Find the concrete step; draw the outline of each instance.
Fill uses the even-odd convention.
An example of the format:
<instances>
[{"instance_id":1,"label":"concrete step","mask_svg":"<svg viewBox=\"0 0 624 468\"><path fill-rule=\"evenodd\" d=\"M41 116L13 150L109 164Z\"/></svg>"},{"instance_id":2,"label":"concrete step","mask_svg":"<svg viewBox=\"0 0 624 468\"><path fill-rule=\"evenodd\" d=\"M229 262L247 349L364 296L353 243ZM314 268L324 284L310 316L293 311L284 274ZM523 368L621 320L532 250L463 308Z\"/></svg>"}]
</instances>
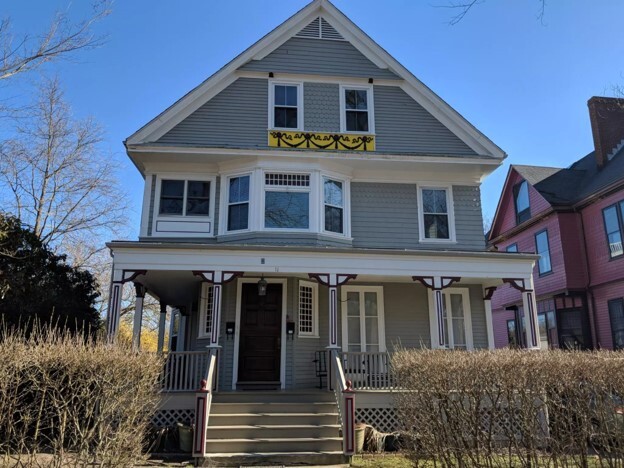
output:
<instances>
[{"instance_id":1,"label":"concrete step","mask_svg":"<svg viewBox=\"0 0 624 468\"><path fill-rule=\"evenodd\" d=\"M271 425L237 425L215 426L209 426L206 436L208 440L237 439L276 438L287 438L291 437L302 438L330 438L335 437L339 434L340 426L336 424L334 425L304 425L300 424L292 425Z\"/></svg>"},{"instance_id":2,"label":"concrete step","mask_svg":"<svg viewBox=\"0 0 624 468\"><path fill-rule=\"evenodd\" d=\"M310 413L329 413L336 412L336 403L332 402L308 402L304 403L298 402L269 402L261 403L243 402L217 403L213 402L210 411L211 415L238 413L254 413L258 414L273 413L299 413L303 412Z\"/></svg>"},{"instance_id":3,"label":"concrete step","mask_svg":"<svg viewBox=\"0 0 624 468\"><path fill-rule=\"evenodd\" d=\"M262 438L220 439L208 439L206 442L206 449L208 453L271 453L284 452L288 453L309 452L340 451L342 448L342 438L338 437L324 438L305 437L273 438L264 437Z\"/></svg>"},{"instance_id":4,"label":"concrete step","mask_svg":"<svg viewBox=\"0 0 624 468\"><path fill-rule=\"evenodd\" d=\"M322 402L335 403L335 396L333 392L321 391L273 391L269 392L263 391L238 391L236 392L218 392L213 395L213 403L271 403L282 402L286 403L290 402L301 403Z\"/></svg>"},{"instance_id":5,"label":"concrete step","mask_svg":"<svg viewBox=\"0 0 624 468\"><path fill-rule=\"evenodd\" d=\"M307 452L289 453L291 452L256 453L213 453L208 457L199 461L199 466L216 467L267 466L314 466L343 465L348 463L348 457L344 456L342 451L311 451Z\"/></svg>"},{"instance_id":6,"label":"concrete step","mask_svg":"<svg viewBox=\"0 0 624 468\"><path fill-rule=\"evenodd\" d=\"M296 413L264 413L260 414L254 413L242 413L234 412L227 414L211 414L208 423L209 427L217 426L242 425L249 425L253 426L264 425L335 425L338 421L338 414L335 407L332 412L326 413L308 413L304 412Z\"/></svg>"}]
</instances>

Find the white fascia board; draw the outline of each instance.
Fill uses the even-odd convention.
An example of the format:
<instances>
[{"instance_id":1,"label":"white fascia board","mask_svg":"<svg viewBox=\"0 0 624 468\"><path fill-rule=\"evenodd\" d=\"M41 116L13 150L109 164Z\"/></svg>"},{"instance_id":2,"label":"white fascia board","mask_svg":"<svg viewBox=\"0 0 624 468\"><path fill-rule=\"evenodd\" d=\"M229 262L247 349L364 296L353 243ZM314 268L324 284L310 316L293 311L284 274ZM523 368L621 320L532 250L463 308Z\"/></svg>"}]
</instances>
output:
<instances>
[{"instance_id":1,"label":"white fascia board","mask_svg":"<svg viewBox=\"0 0 624 468\"><path fill-rule=\"evenodd\" d=\"M505 278L530 278L537 257L533 255L502 255L484 253L480 255L439 255L429 252L423 255L413 252L398 255L340 251L336 249L309 251L302 250L292 251L266 249L250 250L203 248L171 248L125 247L114 243L109 245L114 254L116 268L129 270L138 269L169 271L184 271L201 270L207 265L216 270L231 271L242 271L246 273L285 274L327 273L403 277L409 282L412 276L460 276L464 278L498 279Z\"/></svg>"}]
</instances>

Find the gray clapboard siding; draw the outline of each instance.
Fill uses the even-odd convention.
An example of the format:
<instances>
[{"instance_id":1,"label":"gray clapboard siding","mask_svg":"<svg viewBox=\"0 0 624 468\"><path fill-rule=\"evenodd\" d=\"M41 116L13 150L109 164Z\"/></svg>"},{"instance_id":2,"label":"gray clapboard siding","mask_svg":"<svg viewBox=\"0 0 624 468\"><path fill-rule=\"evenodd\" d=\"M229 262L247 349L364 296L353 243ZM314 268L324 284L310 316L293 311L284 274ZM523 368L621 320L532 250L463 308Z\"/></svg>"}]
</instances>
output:
<instances>
[{"instance_id":1,"label":"gray clapboard siding","mask_svg":"<svg viewBox=\"0 0 624 468\"><path fill-rule=\"evenodd\" d=\"M159 139L157 142L184 146L241 147L267 147L268 112L268 84L266 79L239 78Z\"/></svg>"},{"instance_id":2,"label":"gray clapboard siding","mask_svg":"<svg viewBox=\"0 0 624 468\"><path fill-rule=\"evenodd\" d=\"M430 348L430 333L428 299L428 290L423 286L419 284L391 283L384 283L384 313L386 336L386 346L389 352L402 347L409 348Z\"/></svg>"},{"instance_id":3,"label":"gray clapboard siding","mask_svg":"<svg viewBox=\"0 0 624 468\"><path fill-rule=\"evenodd\" d=\"M280 73L278 72L290 73L367 78L400 79L397 75L389 70L379 68L347 41L338 41L293 37L261 60L251 61L240 67L241 70L247 70Z\"/></svg>"},{"instance_id":4,"label":"gray clapboard siding","mask_svg":"<svg viewBox=\"0 0 624 468\"><path fill-rule=\"evenodd\" d=\"M453 186L453 195L455 219L457 246L462 249L467 250L485 250L485 237L483 227L483 222L480 198L480 189L476 186Z\"/></svg>"},{"instance_id":5,"label":"gray clapboard siding","mask_svg":"<svg viewBox=\"0 0 624 468\"><path fill-rule=\"evenodd\" d=\"M147 232L147 236L152 236L153 223L155 204L156 180L156 175L151 175L151 186L149 206L148 221Z\"/></svg>"},{"instance_id":6,"label":"gray clapboard siding","mask_svg":"<svg viewBox=\"0 0 624 468\"><path fill-rule=\"evenodd\" d=\"M485 311L482 286L480 285L469 285L470 302L473 336L473 342L475 349L488 349L488 344Z\"/></svg>"},{"instance_id":7,"label":"gray clapboard siding","mask_svg":"<svg viewBox=\"0 0 624 468\"><path fill-rule=\"evenodd\" d=\"M339 85L330 83L312 83L304 82L304 129L307 131L332 132L340 132L340 114L339 91Z\"/></svg>"},{"instance_id":8,"label":"gray clapboard siding","mask_svg":"<svg viewBox=\"0 0 624 468\"><path fill-rule=\"evenodd\" d=\"M399 87L374 85L374 106L376 141L376 151L398 153L402 152L467 156L474 156L476 153Z\"/></svg>"},{"instance_id":9,"label":"gray clapboard siding","mask_svg":"<svg viewBox=\"0 0 624 468\"><path fill-rule=\"evenodd\" d=\"M376 248L415 249L420 247L418 241L418 215L417 188L415 184L370 183L365 182L352 182L351 187L351 227L354 247Z\"/></svg>"}]
</instances>

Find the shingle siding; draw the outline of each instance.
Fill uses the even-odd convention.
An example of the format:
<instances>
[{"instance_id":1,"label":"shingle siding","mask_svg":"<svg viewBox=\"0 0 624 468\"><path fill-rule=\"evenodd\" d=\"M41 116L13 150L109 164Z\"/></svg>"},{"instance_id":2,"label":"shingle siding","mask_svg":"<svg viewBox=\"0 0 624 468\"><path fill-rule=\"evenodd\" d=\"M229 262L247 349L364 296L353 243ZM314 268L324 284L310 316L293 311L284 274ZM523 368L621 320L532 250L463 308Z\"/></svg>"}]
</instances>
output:
<instances>
[{"instance_id":1,"label":"shingle siding","mask_svg":"<svg viewBox=\"0 0 624 468\"><path fill-rule=\"evenodd\" d=\"M321 40L306 38L293 37L261 60L252 60L239 68L242 70L322 75L329 76L364 77L368 78L399 79L397 75L386 69L379 68L354 47L351 43L344 41Z\"/></svg>"},{"instance_id":2,"label":"shingle siding","mask_svg":"<svg viewBox=\"0 0 624 468\"><path fill-rule=\"evenodd\" d=\"M339 85L330 83L310 83L306 82L304 85L304 129L307 131L332 132L340 132L340 114L339 91Z\"/></svg>"},{"instance_id":3,"label":"shingle siding","mask_svg":"<svg viewBox=\"0 0 624 468\"><path fill-rule=\"evenodd\" d=\"M376 150L380 152L402 152L432 154L471 156L477 155L474 151L400 88L395 86L384 86L374 85L374 102L376 145Z\"/></svg>"},{"instance_id":4,"label":"shingle siding","mask_svg":"<svg viewBox=\"0 0 624 468\"><path fill-rule=\"evenodd\" d=\"M239 78L159 139L157 142L185 146L224 147L267 147L268 112L268 84L267 79Z\"/></svg>"}]
</instances>

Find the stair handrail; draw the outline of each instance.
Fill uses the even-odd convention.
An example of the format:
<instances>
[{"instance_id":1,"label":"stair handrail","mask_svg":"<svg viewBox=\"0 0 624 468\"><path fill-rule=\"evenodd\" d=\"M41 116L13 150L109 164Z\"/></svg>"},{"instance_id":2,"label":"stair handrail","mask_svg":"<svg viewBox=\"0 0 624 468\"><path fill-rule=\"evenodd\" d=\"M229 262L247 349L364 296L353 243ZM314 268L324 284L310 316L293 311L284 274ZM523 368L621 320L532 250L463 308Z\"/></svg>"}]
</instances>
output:
<instances>
[{"instance_id":1,"label":"stair handrail","mask_svg":"<svg viewBox=\"0 0 624 468\"><path fill-rule=\"evenodd\" d=\"M355 454L355 392L353 389L351 381L346 379L341 359L338 351L332 348L331 353L331 361L333 365L334 373L334 391L338 406L343 438L343 453L348 456Z\"/></svg>"},{"instance_id":2,"label":"stair handrail","mask_svg":"<svg viewBox=\"0 0 624 468\"><path fill-rule=\"evenodd\" d=\"M205 377L201 382L201 387L196 393L195 418L195 426L192 455L196 458L203 458L207 456L206 445L206 435L212 400L213 392L216 387L218 355L218 349L214 348L210 348Z\"/></svg>"}]
</instances>

